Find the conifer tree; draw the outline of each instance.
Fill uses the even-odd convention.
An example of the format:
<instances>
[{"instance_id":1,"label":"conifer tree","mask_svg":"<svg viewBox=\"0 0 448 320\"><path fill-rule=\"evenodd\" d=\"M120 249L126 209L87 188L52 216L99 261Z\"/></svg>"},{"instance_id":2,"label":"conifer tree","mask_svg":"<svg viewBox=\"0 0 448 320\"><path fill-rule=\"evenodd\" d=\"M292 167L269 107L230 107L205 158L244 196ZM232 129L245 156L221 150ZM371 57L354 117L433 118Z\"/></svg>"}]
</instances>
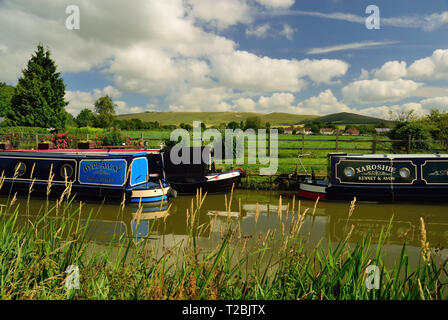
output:
<instances>
[{"instance_id":1,"label":"conifer tree","mask_svg":"<svg viewBox=\"0 0 448 320\"><path fill-rule=\"evenodd\" d=\"M68 103L64 100L65 92L65 85L60 73L56 71L57 67L51 58L49 49L44 49L43 45L39 44L34 54L28 62L26 69L22 70L22 76L18 81L11 103L11 107L6 116L9 125L14 126L27 126L48 128L52 127L58 130L64 129L66 123L67 113L64 108Z\"/></svg>"}]
</instances>

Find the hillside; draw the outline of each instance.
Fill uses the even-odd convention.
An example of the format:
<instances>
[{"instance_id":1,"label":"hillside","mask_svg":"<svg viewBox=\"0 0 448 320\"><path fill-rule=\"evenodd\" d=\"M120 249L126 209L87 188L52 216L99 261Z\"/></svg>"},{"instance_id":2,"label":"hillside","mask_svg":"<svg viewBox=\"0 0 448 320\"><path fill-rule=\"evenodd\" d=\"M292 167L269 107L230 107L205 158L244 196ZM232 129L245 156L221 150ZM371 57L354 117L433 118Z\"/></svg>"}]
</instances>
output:
<instances>
[{"instance_id":1,"label":"hillside","mask_svg":"<svg viewBox=\"0 0 448 320\"><path fill-rule=\"evenodd\" d=\"M135 118L146 122L157 121L164 125L176 125L183 123L192 124L193 121L201 121L208 126L218 125L224 122L228 123L232 121L238 122L246 120L249 117L257 116L261 118L262 123L268 122L273 126L292 125L317 118L317 116L309 115L302 115L283 113L272 113L268 114L248 112L147 112L143 113L127 114L118 116L118 119L131 119Z\"/></svg>"},{"instance_id":2,"label":"hillside","mask_svg":"<svg viewBox=\"0 0 448 320\"><path fill-rule=\"evenodd\" d=\"M390 121L378 118L361 115L352 113L343 112L341 113L331 114L313 119L313 121L329 123L338 124L377 124L381 122L385 123L389 123ZM301 122L304 123L309 122L306 120Z\"/></svg>"}]
</instances>

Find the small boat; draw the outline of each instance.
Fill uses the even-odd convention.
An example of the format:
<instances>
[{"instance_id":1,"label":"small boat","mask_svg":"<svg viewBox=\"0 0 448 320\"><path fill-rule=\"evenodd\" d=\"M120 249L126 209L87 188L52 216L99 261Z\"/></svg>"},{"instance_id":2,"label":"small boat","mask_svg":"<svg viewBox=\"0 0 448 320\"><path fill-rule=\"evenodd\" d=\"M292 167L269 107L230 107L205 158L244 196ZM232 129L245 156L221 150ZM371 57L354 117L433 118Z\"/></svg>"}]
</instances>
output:
<instances>
[{"instance_id":1,"label":"small boat","mask_svg":"<svg viewBox=\"0 0 448 320\"><path fill-rule=\"evenodd\" d=\"M180 153L189 152L190 162L186 163L175 164L170 155L170 149L165 149L158 152L153 150L148 153L149 164L154 164L150 170L150 175L152 179L159 179L164 178L178 194L195 194L198 189L202 189L202 193L225 193L230 191L233 186L237 186L246 174L241 168L224 172L220 172L216 171L210 148L200 147L200 153L209 155L206 162L203 158L197 165L193 161L193 155L194 149L199 147L183 147Z\"/></svg>"},{"instance_id":2,"label":"small boat","mask_svg":"<svg viewBox=\"0 0 448 320\"><path fill-rule=\"evenodd\" d=\"M299 184L299 195L308 199L335 200L352 200L355 196L357 200L365 201L448 201L448 154L407 154L403 155L391 154L377 155L333 153L328 155L329 170L328 180L309 178Z\"/></svg>"},{"instance_id":3,"label":"small boat","mask_svg":"<svg viewBox=\"0 0 448 320\"><path fill-rule=\"evenodd\" d=\"M4 180L0 192L12 196L17 192L18 195L27 195L31 192L32 196L53 197L59 198L65 192L76 196L80 199L99 201L105 199L109 201L120 201L125 200L132 203L140 203L157 202L168 199L171 192L169 184L162 182L149 181L149 171L148 160L145 152L108 152L100 149L94 152L87 152L76 150L59 150L58 152L36 151L13 151L0 153L0 178Z\"/></svg>"}]
</instances>

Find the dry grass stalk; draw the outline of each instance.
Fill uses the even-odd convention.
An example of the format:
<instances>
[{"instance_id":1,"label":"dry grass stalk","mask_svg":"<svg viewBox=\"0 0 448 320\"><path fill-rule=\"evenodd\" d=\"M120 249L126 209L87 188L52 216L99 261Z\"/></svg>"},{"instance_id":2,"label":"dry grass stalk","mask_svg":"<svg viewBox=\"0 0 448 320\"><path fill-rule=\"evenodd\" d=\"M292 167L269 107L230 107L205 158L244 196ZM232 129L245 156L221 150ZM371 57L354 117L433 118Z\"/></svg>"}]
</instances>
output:
<instances>
[{"instance_id":1,"label":"dry grass stalk","mask_svg":"<svg viewBox=\"0 0 448 320\"><path fill-rule=\"evenodd\" d=\"M143 208L142 204L141 199L140 197L139 204L138 209L137 209L135 217L136 217L136 220L137 226L140 222Z\"/></svg>"},{"instance_id":2,"label":"dry grass stalk","mask_svg":"<svg viewBox=\"0 0 448 320\"><path fill-rule=\"evenodd\" d=\"M293 196L292 204L292 208L291 212L294 213L295 207L295 193Z\"/></svg>"},{"instance_id":3,"label":"dry grass stalk","mask_svg":"<svg viewBox=\"0 0 448 320\"><path fill-rule=\"evenodd\" d=\"M165 188L164 190L163 185L160 179L159 180L159 185L162 191L162 198L160 206L160 210L162 210L162 207L164 202L165 192Z\"/></svg>"},{"instance_id":4,"label":"dry grass stalk","mask_svg":"<svg viewBox=\"0 0 448 320\"><path fill-rule=\"evenodd\" d=\"M258 201L256 204L256 209L255 216L254 221L255 219L255 223L256 225L259 217L260 212L259 207Z\"/></svg>"},{"instance_id":5,"label":"dry grass stalk","mask_svg":"<svg viewBox=\"0 0 448 320\"><path fill-rule=\"evenodd\" d=\"M242 217L242 212L241 208L242 210L241 202L241 198L239 198L238 201L239 201L238 205L239 213L239 217Z\"/></svg>"},{"instance_id":6,"label":"dry grass stalk","mask_svg":"<svg viewBox=\"0 0 448 320\"><path fill-rule=\"evenodd\" d=\"M315 202L312 214L312 216L314 216L317 208L317 205L320 199L320 197L318 197Z\"/></svg>"},{"instance_id":7,"label":"dry grass stalk","mask_svg":"<svg viewBox=\"0 0 448 320\"><path fill-rule=\"evenodd\" d=\"M309 209L310 208L306 208L303 214L299 214L297 220L296 220L291 223L290 232L291 236L293 234L298 234L300 231L304 223L306 215Z\"/></svg>"},{"instance_id":8,"label":"dry grass stalk","mask_svg":"<svg viewBox=\"0 0 448 320\"><path fill-rule=\"evenodd\" d=\"M421 254L422 258L425 263L429 263L430 261L431 252L430 250L429 243L427 240L427 234L425 224L423 219L421 216L420 221L420 234L421 250Z\"/></svg>"},{"instance_id":9,"label":"dry grass stalk","mask_svg":"<svg viewBox=\"0 0 448 320\"><path fill-rule=\"evenodd\" d=\"M417 279L418 283L420 297L422 300L426 300L424 294L420 279Z\"/></svg>"},{"instance_id":10,"label":"dry grass stalk","mask_svg":"<svg viewBox=\"0 0 448 320\"><path fill-rule=\"evenodd\" d=\"M282 197L280 194L279 198L278 207L277 214L280 215L282 214Z\"/></svg>"},{"instance_id":11,"label":"dry grass stalk","mask_svg":"<svg viewBox=\"0 0 448 320\"><path fill-rule=\"evenodd\" d=\"M350 238L355 227L354 225L351 225L351 227L347 235L344 240L344 242L348 241L349 237Z\"/></svg>"},{"instance_id":12,"label":"dry grass stalk","mask_svg":"<svg viewBox=\"0 0 448 320\"><path fill-rule=\"evenodd\" d=\"M2 173L0 177L0 190L2 189L5 179L5 175L3 170Z\"/></svg>"},{"instance_id":13,"label":"dry grass stalk","mask_svg":"<svg viewBox=\"0 0 448 320\"><path fill-rule=\"evenodd\" d=\"M126 201L126 194L127 193L123 192L123 196L122 201L120 205L122 212L124 209L124 208Z\"/></svg>"},{"instance_id":14,"label":"dry grass stalk","mask_svg":"<svg viewBox=\"0 0 448 320\"><path fill-rule=\"evenodd\" d=\"M348 218L350 218L352 215L354 211L356 202L356 197L354 197L354 198L351 202L349 210Z\"/></svg>"},{"instance_id":15,"label":"dry grass stalk","mask_svg":"<svg viewBox=\"0 0 448 320\"><path fill-rule=\"evenodd\" d=\"M225 206L226 213L228 210L228 205L227 198L227 194L224 194Z\"/></svg>"},{"instance_id":16,"label":"dry grass stalk","mask_svg":"<svg viewBox=\"0 0 448 320\"><path fill-rule=\"evenodd\" d=\"M53 164L51 164L50 169L48 181L47 188L47 197L48 197L51 191L51 188L52 184L55 174L53 174Z\"/></svg>"},{"instance_id":17,"label":"dry grass stalk","mask_svg":"<svg viewBox=\"0 0 448 320\"><path fill-rule=\"evenodd\" d=\"M229 203L227 207L228 217L230 218L231 205L232 203L233 197L233 193L235 184L232 184L231 192L230 197Z\"/></svg>"},{"instance_id":18,"label":"dry grass stalk","mask_svg":"<svg viewBox=\"0 0 448 320\"><path fill-rule=\"evenodd\" d=\"M32 170L31 171L30 178L34 177L33 176L33 175L35 168L36 163L33 163Z\"/></svg>"},{"instance_id":19,"label":"dry grass stalk","mask_svg":"<svg viewBox=\"0 0 448 320\"><path fill-rule=\"evenodd\" d=\"M15 203L17 200L17 192L16 192L13 197L10 203L11 208Z\"/></svg>"},{"instance_id":20,"label":"dry grass stalk","mask_svg":"<svg viewBox=\"0 0 448 320\"><path fill-rule=\"evenodd\" d=\"M30 183L29 190L29 194L31 194L32 193L34 184L36 180L36 178L33 178L32 182Z\"/></svg>"}]
</instances>

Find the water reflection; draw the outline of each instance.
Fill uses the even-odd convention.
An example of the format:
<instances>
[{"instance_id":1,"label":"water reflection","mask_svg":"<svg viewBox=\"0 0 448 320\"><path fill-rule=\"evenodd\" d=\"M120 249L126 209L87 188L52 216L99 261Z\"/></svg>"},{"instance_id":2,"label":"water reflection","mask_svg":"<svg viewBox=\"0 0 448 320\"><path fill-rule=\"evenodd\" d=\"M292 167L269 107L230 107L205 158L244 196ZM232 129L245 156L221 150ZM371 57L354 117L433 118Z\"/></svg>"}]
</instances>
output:
<instances>
[{"instance_id":1,"label":"water reflection","mask_svg":"<svg viewBox=\"0 0 448 320\"><path fill-rule=\"evenodd\" d=\"M309 210L301 231L313 246L323 238L330 241L338 241L345 238L348 230L354 225L350 241L357 242L366 234L371 234L374 240L378 238L382 229L386 228L393 216L388 245L401 245L405 240L410 246L419 247L419 235L420 217L425 218L428 240L432 247L448 247L448 211L446 206L439 205L357 203L352 216L348 217L350 203L321 202L316 205L309 201L300 201L300 211ZM128 205L122 210L118 205L87 203L83 205L79 219L84 226L89 219L87 237L93 241L106 244L115 241L121 243L131 238L136 242L146 239L163 241L163 245L181 241L187 238L188 233L186 212L196 205L196 199L192 197L179 197L168 203L142 207L140 211L138 205ZM198 224L204 226L198 244L204 247L214 247L215 241L221 238L229 220L238 224L239 234L242 238L252 237L257 233L265 233L269 230L275 230L280 238L288 231L299 207L299 201L283 196L280 204L279 198L280 194L275 192L236 191L233 195L231 204L229 206L230 198L223 195L207 195L198 216ZM43 211L47 202L40 200L31 200L27 210L27 200L19 199L17 203L19 212L19 223L25 223ZM73 203L68 212L78 207L79 203ZM7 198L0 198L0 204L7 204ZM54 215L48 219L57 219L58 217Z\"/></svg>"}]
</instances>

